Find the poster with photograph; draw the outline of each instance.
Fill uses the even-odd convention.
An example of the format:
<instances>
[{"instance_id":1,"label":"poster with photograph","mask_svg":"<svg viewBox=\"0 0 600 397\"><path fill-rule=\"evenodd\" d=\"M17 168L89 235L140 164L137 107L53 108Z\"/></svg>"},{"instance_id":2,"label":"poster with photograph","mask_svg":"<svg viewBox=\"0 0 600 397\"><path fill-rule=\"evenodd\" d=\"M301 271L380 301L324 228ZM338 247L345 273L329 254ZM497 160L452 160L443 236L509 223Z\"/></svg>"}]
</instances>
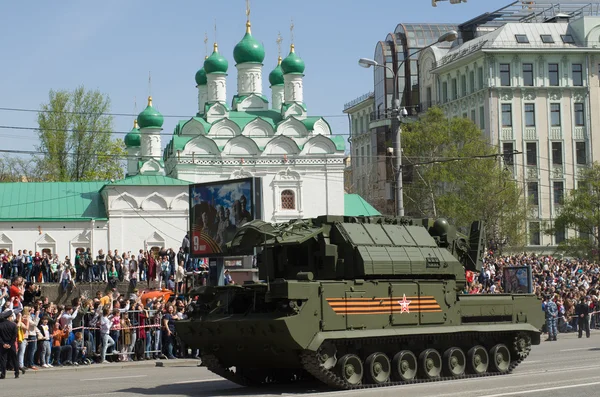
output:
<instances>
[{"instance_id":1,"label":"poster with photograph","mask_svg":"<svg viewBox=\"0 0 600 397\"><path fill-rule=\"evenodd\" d=\"M261 218L261 178L246 178L241 179L190 185L190 219L191 241L191 257L220 256L224 255L226 244L231 241L239 227L250 221Z\"/></svg>"},{"instance_id":2,"label":"poster with photograph","mask_svg":"<svg viewBox=\"0 0 600 397\"><path fill-rule=\"evenodd\" d=\"M515 266L513 267L504 267L503 272L503 288L505 293L512 293L516 294L523 293L523 294L532 293L532 279L531 268L527 266Z\"/></svg>"}]
</instances>

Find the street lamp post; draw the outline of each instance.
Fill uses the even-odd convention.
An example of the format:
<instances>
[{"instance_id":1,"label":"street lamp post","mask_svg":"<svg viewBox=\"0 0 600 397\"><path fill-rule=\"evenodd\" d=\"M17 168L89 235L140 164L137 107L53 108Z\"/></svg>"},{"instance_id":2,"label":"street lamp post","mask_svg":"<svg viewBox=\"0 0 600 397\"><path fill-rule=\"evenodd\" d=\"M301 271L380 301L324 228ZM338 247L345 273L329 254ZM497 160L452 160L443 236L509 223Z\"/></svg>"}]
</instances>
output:
<instances>
[{"instance_id":1,"label":"street lamp post","mask_svg":"<svg viewBox=\"0 0 600 397\"><path fill-rule=\"evenodd\" d=\"M398 78L398 74L407 59L411 59L416 54L438 43L455 41L458 36L458 32L452 30L439 37L437 41L427 46L417 50L411 54L401 62L396 70L385 64L380 64L374 60L366 58L360 58L358 62L360 66L365 68L376 67L383 67L389 70L394 75L392 115L393 128L395 132L393 136L393 148L395 175L395 210L397 216L404 216L404 210L402 188L402 183L401 134L402 130L401 123L401 119L407 116L409 112L404 108L400 109L400 102L399 93L397 88Z\"/></svg>"}]
</instances>

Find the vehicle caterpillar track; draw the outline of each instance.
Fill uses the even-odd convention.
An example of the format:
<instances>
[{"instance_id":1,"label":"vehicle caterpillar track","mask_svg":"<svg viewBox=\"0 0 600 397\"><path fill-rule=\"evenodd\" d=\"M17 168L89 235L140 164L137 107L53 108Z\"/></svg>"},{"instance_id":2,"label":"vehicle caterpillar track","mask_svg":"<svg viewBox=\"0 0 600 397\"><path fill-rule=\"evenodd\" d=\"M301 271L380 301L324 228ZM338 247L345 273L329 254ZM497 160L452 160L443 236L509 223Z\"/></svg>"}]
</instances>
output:
<instances>
[{"instance_id":1,"label":"vehicle caterpillar track","mask_svg":"<svg viewBox=\"0 0 600 397\"><path fill-rule=\"evenodd\" d=\"M468 236L461 235L444 220L411 220L404 218L346 218L329 216L275 225L253 220L239 229L228 248L230 255L238 255L258 248L257 262L261 281L239 285L197 287L191 294L196 297L190 319L176 322L178 334L189 347L201 349L203 363L210 371L240 385L249 386L316 381L335 389L356 389L509 374L529 355L532 346L540 343L540 329L544 320L539 299L531 293L531 272L525 267L505 268L503 294L477 295L462 294L466 284L465 271L480 272L484 238L482 223L473 222Z\"/></svg>"}]
</instances>

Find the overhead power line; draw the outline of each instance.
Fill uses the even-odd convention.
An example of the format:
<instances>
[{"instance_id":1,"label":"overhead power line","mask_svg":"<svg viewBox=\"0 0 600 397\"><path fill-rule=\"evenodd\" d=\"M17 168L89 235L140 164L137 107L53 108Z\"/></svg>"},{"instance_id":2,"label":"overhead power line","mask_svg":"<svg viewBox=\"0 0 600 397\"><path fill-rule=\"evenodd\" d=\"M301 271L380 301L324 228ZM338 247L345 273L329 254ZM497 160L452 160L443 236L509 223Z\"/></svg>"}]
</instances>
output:
<instances>
[{"instance_id":1,"label":"overhead power line","mask_svg":"<svg viewBox=\"0 0 600 397\"><path fill-rule=\"evenodd\" d=\"M82 133L82 132L98 134L102 133L111 134L125 135L132 131L112 131L90 130L71 129L55 128L46 128L34 127L20 126L0 125L0 129L24 130L39 131L50 131L71 132L75 132ZM163 133L153 134L154 135L169 136L171 137L175 135L171 132L161 132ZM348 136L348 133L331 133L330 137L331 136ZM265 137L260 135L243 135L250 138L255 137Z\"/></svg>"},{"instance_id":2,"label":"overhead power line","mask_svg":"<svg viewBox=\"0 0 600 397\"><path fill-rule=\"evenodd\" d=\"M107 116L124 117L137 117L138 114L131 113L109 112L84 112L64 111L48 110L38 109L20 108L4 107L0 107L0 111L25 112L32 113L69 114L88 115L99 116L103 115ZM165 118L181 118L186 119L194 116L186 115L168 115L163 114L162 116ZM343 114L339 114L337 115L319 115L319 117L328 118L338 117L342 117L347 118L347 115Z\"/></svg>"}]
</instances>

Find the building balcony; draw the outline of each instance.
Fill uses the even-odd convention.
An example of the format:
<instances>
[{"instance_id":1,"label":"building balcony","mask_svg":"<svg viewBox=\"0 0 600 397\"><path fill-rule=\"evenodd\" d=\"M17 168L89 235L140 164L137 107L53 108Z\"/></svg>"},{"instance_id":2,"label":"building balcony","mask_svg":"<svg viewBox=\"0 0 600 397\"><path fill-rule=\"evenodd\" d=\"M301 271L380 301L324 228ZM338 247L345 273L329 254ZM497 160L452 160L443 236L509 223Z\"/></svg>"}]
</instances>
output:
<instances>
[{"instance_id":1,"label":"building balcony","mask_svg":"<svg viewBox=\"0 0 600 397\"><path fill-rule=\"evenodd\" d=\"M523 139L526 140L537 140L538 138L537 131L535 127L525 127L523 135Z\"/></svg>"},{"instance_id":2,"label":"building balcony","mask_svg":"<svg viewBox=\"0 0 600 397\"><path fill-rule=\"evenodd\" d=\"M512 140L514 139L513 134L513 128L511 127L502 127L501 130L501 135L500 139L503 140Z\"/></svg>"},{"instance_id":3,"label":"building balcony","mask_svg":"<svg viewBox=\"0 0 600 397\"><path fill-rule=\"evenodd\" d=\"M580 140L582 140L586 138L586 130L584 126L577 126L579 127L575 127L573 133L573 139Z\"/></svg>"},{"instance_id":4,"label":"building balcony","mask_svg":"<svg viewBox=\"0 0 600 397\"><path fill-rule=\"evenodd\" d=\"M554 140L558 140L563 139L562 128L560 127L551 127L550 130L550 134L549 139Z\"/></svg>"}]
</instances>

